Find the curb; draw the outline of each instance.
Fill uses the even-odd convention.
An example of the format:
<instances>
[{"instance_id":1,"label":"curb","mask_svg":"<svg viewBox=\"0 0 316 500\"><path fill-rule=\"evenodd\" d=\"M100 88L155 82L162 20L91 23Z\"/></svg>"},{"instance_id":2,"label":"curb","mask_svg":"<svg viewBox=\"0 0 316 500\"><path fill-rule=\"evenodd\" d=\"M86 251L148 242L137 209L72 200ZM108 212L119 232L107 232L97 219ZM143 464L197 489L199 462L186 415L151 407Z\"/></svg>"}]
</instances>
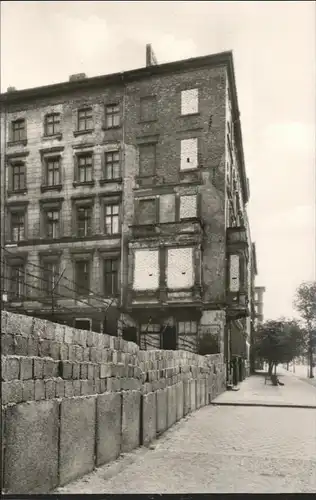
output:
<instances>
[{"instance_id":1,"label":"curb","mask_svg":"<svg viewBox=\"0 0 316 500\"><path fill-rule=\"evenodd\" d=\"M257 407L262 407L283 408L288 408L309 409L316 409L316 405L298 405L282 404L278 404L256 403L243 403L223 402L221 403L211 402L210 405L217 406L230 406Z\"/></svg>"}]
</instances>

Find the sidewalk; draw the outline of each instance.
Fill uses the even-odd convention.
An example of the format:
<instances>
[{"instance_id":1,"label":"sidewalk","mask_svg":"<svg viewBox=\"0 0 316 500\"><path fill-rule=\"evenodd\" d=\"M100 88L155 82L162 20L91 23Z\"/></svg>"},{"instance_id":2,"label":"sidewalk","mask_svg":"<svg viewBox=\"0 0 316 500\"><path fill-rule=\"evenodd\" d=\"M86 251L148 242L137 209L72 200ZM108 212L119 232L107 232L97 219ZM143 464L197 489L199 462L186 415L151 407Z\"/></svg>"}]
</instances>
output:
<instances>
[{"instance_id":1,"label":"sidewalk","mask_svg":"<svg viewBox=\"0 0 316 500\"><path fill-rule=\"evenodd\" d=\"M278 368L277 373L279 375L280 381L284 383L284 386L273 386L269 380L265 385L264 372L260 372L256 375L249 377L240 384L239 391L227 391L222 394L213 400L211 404L235 406L233 405L252 406L274 406L287 407L310 408L316 409L316 388L305 381L300 379L293 374L282 368Z\"/></svg>"}]
</instances>

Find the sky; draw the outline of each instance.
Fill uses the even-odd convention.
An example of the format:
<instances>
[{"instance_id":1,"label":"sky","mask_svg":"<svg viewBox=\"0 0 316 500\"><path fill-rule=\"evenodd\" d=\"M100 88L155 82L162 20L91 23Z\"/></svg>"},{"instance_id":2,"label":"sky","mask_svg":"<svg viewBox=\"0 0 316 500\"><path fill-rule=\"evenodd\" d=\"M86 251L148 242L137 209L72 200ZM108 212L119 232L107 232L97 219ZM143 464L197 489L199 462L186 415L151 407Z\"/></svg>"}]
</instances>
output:
<instances>
[{"instance_id":1,"label":"sky","mask_svg":"<svg viewBox=\"0 0 316 500\"><path fill-rule=\"evenodd\" d=\"M67 81L70 74L84 72L89 77L137 68L145 66L145 44L151 42L159 64L233 49L247 175L250 181L250 200L248 206L252 240L256 242L258 269L256 284L266 287L264 313L266 319L296 315L292 305L296 288L303 280L316 280L315 265L315 241L316 185L315 181L316 51L316 5L314 1L246 2L241 1L183 2L132 2L89 1L31 2L1 1L1 93L11 86L21 89Z\"/></svg>"}]
</instances>

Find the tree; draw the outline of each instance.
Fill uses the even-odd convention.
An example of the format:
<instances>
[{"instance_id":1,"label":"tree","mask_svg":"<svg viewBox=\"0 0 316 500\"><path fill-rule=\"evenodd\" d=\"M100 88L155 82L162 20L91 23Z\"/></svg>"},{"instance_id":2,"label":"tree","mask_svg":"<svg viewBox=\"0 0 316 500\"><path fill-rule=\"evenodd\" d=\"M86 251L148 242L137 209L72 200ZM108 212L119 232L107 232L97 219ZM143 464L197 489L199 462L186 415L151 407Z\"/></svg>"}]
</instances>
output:
<instances>
[{"instance_id":1,"label":"tree","mask_svg":"<svg viewBox=\"0 0 316 500\"><path fill-rule=\"evenodd\" d=\"M304 282L297 288L294 301L294 306L301 316L305 324L307 332L308 355L309 359L309 364L310 370L309 377L312 378L314 377L313 372L313 352L315 348L316 340L316 282Z\"/></svg>"},{"instance_id":2,"label":"tree","mask_svg":"<svg viewBox=\"0 0 316 500\"><path fill-rule=\"evenodd\" d=\"M283 319L281 320L271 320L264 323L258 327L255 340L254 349L256 356L266 361L269 366L269 375L271 375L274 367L276 372L276 368L279 363L288 363L303 352L305 345L305 333L296 320Z\"/></svg>"}]
</instances>

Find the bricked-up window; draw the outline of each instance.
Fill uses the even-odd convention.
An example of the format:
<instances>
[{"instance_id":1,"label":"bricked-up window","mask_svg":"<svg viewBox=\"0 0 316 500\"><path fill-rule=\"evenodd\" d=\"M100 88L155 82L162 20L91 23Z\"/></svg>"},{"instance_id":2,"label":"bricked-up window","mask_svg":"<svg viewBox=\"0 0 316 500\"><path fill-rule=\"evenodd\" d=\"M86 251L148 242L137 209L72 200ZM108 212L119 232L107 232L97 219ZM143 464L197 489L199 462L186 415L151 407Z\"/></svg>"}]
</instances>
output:
<instances>
[{"instance_id":1,"label":"bricked-up window","mask_svg":"<svg viewBox=\"0 0 316 500\"><path fill-rule=\"evenodd\" d=\"M198 108L198 89L189 89L191 90L186 90L181 92L181 115L185 115L198 113L199 109Z\"/></svg>"},{"instance_id":2,"label":"bricked-up window","mask_svg":"<svg viewBox=\"0 0 316 500\"><path fill-rule=\"evenodd\" d=\"M26 139L26 120L24 119L19 119L12 122L12 142L18 142Z\"/></svg>"},{"instance_id":3,"label":"bricked-up window","mask_svg":"<svg viewBox=\"0 0 316 500\"><path fill-rule=\"evenodd\" d=\"M181 159L180 168L183 172L185 170L196 169L198 166L198 142L197 138L192 138L188 139L181 140Z\"/></svg>"},{"instance_id":4,"label":"bricked-up window","mask_svg":"<svg viewBox=\"0 0 316 500\"><path fill-rule=\"evenodd\" d=\"M51 261L53 262L45 262L43 265L44 269L43 270L42 284L42 288L45 293L50 294L54 291L56 290L58 282L59 282L59 263L55 261Z\"/></svg>"},{"instance_id":5,"label":"bricked-up window","mask_svg":"<svg viewBox=\"0 0 316 500\"><path fill-rule=\"evenodd\" d=\"M112 105L107 105L105 108L105 120L106 128L112 128L119 127L120 123L120 107L117 103Z\"/></svg>"},{"instance_id":6,"label":"bricked-up window","mask_svg":"<svg viewBox=\"0 0 316 500\"><path fill-rule=\"evenodd\" d=\"M79 260L75 262L75 290L77 294L82 295L88 295L90 288L90 262L86 260Z\"/></svg>"},{"instance_id":7,"label":"bricked-up window","mask_svg":"<svg viewBox=\"0 0 316 500\"><path fill-rule=\"evenodd\" d=\"M134 290L154 290L158 289L159 285L159 250L142 250L135 250L134 269L134 275L133 286Z\"/></svg>"},{"instance_id":8,"label":"bricked-up window","mask_svg":"<svg viewBox=\"0 0 316 500\"><path fill-rule=\"evenodd\" d=\"M58 113L52 113L45 116L45 135L47 136L51 136L56 135L60 133L60 114Z\"/></svg>"},{"instance_id":9,"label":"bricked-up window","mask_svg":"<svg viewBox=\"0 0 316 500\"><path fill-rule=\"evenodd\" d=\"M8 286L9 292L11 299L22 299L25 294L25 263L18 263L20 264L11 265L9 268L9 282Z\"/></svg>"},{"instance_id":10,"label":"bricked-up window","mask_svg":"<svg viewBox=\"0 0 316 500\"><path fill-rule=\"evenodd\" d=\"M92 181L92 168L93 158L91 152L90 154L78 155L77 161L78 177L78 182L83 183Z\"/></svg>"},{"instance_id":11,"label":"bricked-up window","mask_svg":"<svg viewBox=\"0 0 316 500\"><path fill-rule=\"evenodd\" d=\"M167 194L163 195L160 195L159 200L159 222L162 223L166 223L175 222L175 212L176 214L175 205L175 195L173 194Z\"/></svg>"},{"instance_id":12,"label":"bricked-up window","mask_svg":"<svg viewBox=\"0 0 316 500\"><path fill-rule=\"evenodd\" d=\"M156 167L156 144L145 144L139 146L139 176L150 176L154 175Z\"/></svg>"},{"instance_id":13,"label":"bricked-up window","mask_svg":"<svg viewBox=\"0 0 316 500\"><path fill-rule=\"evenodd\" d=\"M111 204L109 205L105 205L104 209L105 213L105 233L110 235L113 234L118 234L120 230L119 225L119 205Z\"/></svg>"},{"instance_id":14,"label":"bricked-up window","mask_svg":"<svg viewBox=\"0 0 316 500\"><path fill-rule=\"evenodd\" d=\"M137 218L137 223L141 225L151 224L155 224L157 221L157 205L156 198L152 198L154 199L139 199L138 202L136 218Z\"/></svg>"},{"instance_id":15,"label":"bricked-up window","mask_svg":"<svg viewBox=\"0 0 316 500\"><path fill-rule=\"evenodd\" d=\"M191 288L194 284L193 250L193 248L169 248L167 252L167 287L170 289L180 289Z\"/></svg>"},{"instance_id":16,"label":"bricked-up window","mask_svg":"<svg viewBox=\"0 0 316 500\"><path fill-rule=\"evenodd\" d=\"M118 295L118 275L119 263L118 259L105 259L104 262L104 294L107 296Z\"/></svg>"},{"instance_id":17,"label":"bricked-up window","mask_svg":"<svg viewBox=\"0 0 316 500\"><path fill-rule=\"evenodd\" d=\"M25 239L25 212L23 211L20 211L16 212L11 212L11 240L15 242L21 241Z\"/></svg>"},{"instance_id":18,"label":"bricked-up window","mask_svg":"<svg viewBox=\"0 0 316 500\"><path fill-rule=\"evenodd\" d=\"M156 96L148 96L140 99L140 120L143 122L153 121L156 120L157 116L157 101Z\"/></svg>"},{"instance_id":19,"label":"bricked-up window","mask_svg":"<svg viewBox=\"0 0 316 500\"><path fill-rule=\"evenodd\" d=\"M47 158L46 161L46 173L47 185L50 186L55 186L60 184L60 157L56 157L54 158Z\"/></svg>"},{"instance_id":20,"label":"bricked-up window","mask_svg":"<svg viewBox=\"0 0 316 500\"><path fill-rule=\"evenodd\" d=\"M185 195L180 197L180 220L183 219L193 218L197 217L197 195Z\"/></svg>"},{"instance_id":21,"label":"bricked-up window","mask_svg":"<svg viewBox=\"0 0 316 500\"><path fill-rule=\"evenodd\" d=\"M80 237L85 237L91 235L92 231L92 207L87 207L83 206L83 207L78 206L77 209L77 236Z\"/></svg>"},{"instance_id":22,"label":"bricked-up window","mask_svg":"<svg viewBox=\"0 0 316 500\"><path fill-rule=\"evenodd\" d=\"M60 212L57 210L50 210L45 212L45 219L46 237L51 239L58 238L60 234Z\"/></svg>"},{"instance_id":23,"label":"bricked-up window","mask_svg":"<svg viewBox=\"0 0 316 500\"><path fill-rule=\"evenodd\" d=\"M119 179L121 174L120 171L120 156L119 151L113 151L111 152L106 152L105 155L105 179L110 180L112 180Z\"/></svg>"},{"instance_id":24,"label":"bricked-up window","mask_svg":"<svg viewBox=\"0 0 316 500\"><path fill-rule=\"evenodd\" d=\"M18 162L20 163L16 163L11 166L12 182L12 191L16 191L25 190L26 186L26 168L24 163L22 162Z\"/></svg>"},{"instance_id":25,"label":"bricked-up window","mask_svg":"<svg viewBox=\"0 0 316 500\"><path fill-rule=\"evenodd\" d=\"M238 292L240 287L240 272L239 268L240 264L239 259L239 255L233 254L234 255L230 255L229 263L230 267L229 272L229 288L231 292Z\"/></svg>"},{"instance_id":26,"label":"bricked-up window","mask_svg":"<svg viewBox=\"0 0 316 500\"><path fill-rule=\"evenodd\" d=\"M77 111L79 112L78 113L78 131L92 130L93 128L93 115L91 106Z\"/></svg>"}]
</instances>

